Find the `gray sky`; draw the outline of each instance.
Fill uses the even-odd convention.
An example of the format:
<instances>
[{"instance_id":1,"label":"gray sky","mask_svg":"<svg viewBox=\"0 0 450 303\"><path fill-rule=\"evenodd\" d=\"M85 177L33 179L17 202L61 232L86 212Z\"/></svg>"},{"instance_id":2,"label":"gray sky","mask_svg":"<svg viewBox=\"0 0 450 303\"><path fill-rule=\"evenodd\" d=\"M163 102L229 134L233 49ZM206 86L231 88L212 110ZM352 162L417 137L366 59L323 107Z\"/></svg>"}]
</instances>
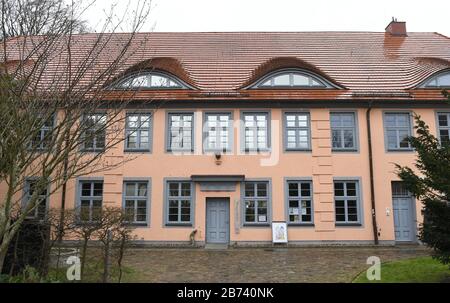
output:
<instances>
[{"instance_id":1,"label":"gray sky","mask_svg":"<svg viewBox=\"0 0 450 303\"><path fill-rule=\"evenodd\" d=\"M407 21L407 31L436 32L450 36L450 1L446 0L395 0L380 0L376 1L354 0L190 0L153 0L150 22L142 29L146 31L219 31L383 31L391 19L395 17L400 21ZM88 19L94 26L102 15L102 10L110 7L112 0L97 0L98 2L88 13ZM116 11L121 12L127 7L133 7L140 0L120 0Z\"/></svg>"}]
</instances>

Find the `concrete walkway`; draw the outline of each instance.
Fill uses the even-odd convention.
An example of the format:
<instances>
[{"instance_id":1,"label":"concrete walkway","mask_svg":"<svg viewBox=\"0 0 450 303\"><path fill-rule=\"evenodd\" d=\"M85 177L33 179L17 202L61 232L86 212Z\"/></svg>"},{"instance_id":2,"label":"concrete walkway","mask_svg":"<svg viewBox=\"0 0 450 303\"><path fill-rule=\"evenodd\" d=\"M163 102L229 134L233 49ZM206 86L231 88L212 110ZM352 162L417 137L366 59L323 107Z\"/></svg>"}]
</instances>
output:
<instances>
[{"instance_id":1,"label":"concrete walkway","mask_svg":"<svg viewBox=\"0 0 450 303\"><path fill-rule=\"evenodd\" d=\"M382 262L430 255L430 251L422 246L399 246L395 247L334 247L302 248L240 248L224 250L187 249L180 248L175 249L130 249L125 260L125 265L134 269L133 282L216 282L220 283L235 282L351 282L352 278L367 267L366 261L369 256L378 256Z\"/></svg>"}]
</instances>

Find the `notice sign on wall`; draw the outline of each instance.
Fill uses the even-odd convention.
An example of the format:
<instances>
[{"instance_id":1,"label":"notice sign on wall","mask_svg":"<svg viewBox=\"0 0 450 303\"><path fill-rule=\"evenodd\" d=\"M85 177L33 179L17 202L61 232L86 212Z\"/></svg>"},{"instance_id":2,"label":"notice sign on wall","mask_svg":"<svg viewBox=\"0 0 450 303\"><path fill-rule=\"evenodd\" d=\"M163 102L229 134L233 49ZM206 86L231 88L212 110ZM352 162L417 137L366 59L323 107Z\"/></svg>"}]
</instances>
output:
<instances>
[{"instance_id":1,"label":"notice sign on wall","mask_svg":"<svg viewBox=\"0 0 450 303\"><path fill-rule=\"evenodd\" d=\"M288 242L287 233L287 226L286 222L272 222L272 235L273 243L286 243Z\"/></svg>"}]
</instances>

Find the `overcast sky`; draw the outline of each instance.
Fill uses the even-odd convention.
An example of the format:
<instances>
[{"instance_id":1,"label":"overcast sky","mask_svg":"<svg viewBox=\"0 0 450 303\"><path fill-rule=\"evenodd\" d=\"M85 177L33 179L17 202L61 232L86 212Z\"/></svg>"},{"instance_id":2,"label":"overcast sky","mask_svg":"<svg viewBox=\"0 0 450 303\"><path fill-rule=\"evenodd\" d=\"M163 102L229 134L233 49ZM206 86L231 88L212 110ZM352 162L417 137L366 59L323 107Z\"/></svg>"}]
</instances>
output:
<instances>
[{"instance_id":1,"label":"overcast sky","mask_svg":"<svg viewBox=\"0 0 450 303\"><path fill-rule=\"evenodd\" d=\"M284 31L383 31L391 19L395 17L400 21L407 21L407 31L437 32L450 36L450 0L429 0L425 1L409 0L380 0L376 1L350 0L186 0L153 0L150 21L142 30L149 31ZM97 4L89 10L88 17L90 23L95 25L102 14L102 10L110 7L112 0L97 0ZM127 7L133 7L140 0L120 0L117 11L122 12Z\"/></svg>"}]
</instances>

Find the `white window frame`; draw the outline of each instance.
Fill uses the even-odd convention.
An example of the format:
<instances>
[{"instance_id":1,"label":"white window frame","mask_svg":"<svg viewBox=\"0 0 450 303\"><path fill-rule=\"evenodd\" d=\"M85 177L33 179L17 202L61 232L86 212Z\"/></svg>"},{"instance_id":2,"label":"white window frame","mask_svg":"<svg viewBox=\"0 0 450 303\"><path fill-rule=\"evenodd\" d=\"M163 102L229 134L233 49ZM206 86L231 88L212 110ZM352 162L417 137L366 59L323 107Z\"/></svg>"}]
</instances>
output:
<instances>
[{"instance_id":1,"label":"white window frame","mask_svg":"<svg viewBox=\"0 0 450 303\"><path fill-rule=\"evenodd\" d=\"M263 152L270 151L271 145L271 120L269 111L243 111L241 114L242 119L241 128L241 149L244 153L259 152ZM252 127L253 135L253 139L257 147L252 148L247 147L247 134L246 117L248 116L252 116L254 117L253 121L256 125ZM258 147L258 131L265 131L265 138L266 146L262 147ZM257 120L257 116L265 116L266 122L265 128L263 129L257 126Z\"/></svg>"},{"instance_id":2,"label":"white window frame","mask_svg":"<svg viewBox=\"0 0 450 303\"><path fill-rule=\"evenodd\" d=\"M125 129L125 143L124 141L125 151L128 152L138 151L150 152L152 147L152 130L153 114L148 112L141 112L143 113L135 112L130 112L126 114ZM130 133L136 134L136 147L129 147L128 142L128 137ZM148 132L148 147L142 147L141 139L142 135L143 130ZM129 122L129 118L137 115L138 119L138 126L134 127L130 127ZM148 127L143 127L142 124L146 121L142 121L142 116L148 116L149 118L148 123Z\"/></svg>"},{"instance_id":3,"label":"white window frame","mask_svg":"<svg viewBox=\"0 0 450 303\"><path fill-rule=\"evenodd\" d=\"M166 179L165 182L165 216L164 221L166 226L192 226L194 223L194 213L195 209L194 204L194 190L195 188L193 182L189 180L177 179ZM185 200L189 201L189 207L190 211L189 216L190 221L185 221L181 220L182 213L181 208L182 201L187 201ZM170 220L170 200L177 201L177 209L178 209L176 221ZM170 196L170 184L172 183L178 184L178 196ZM182 184L189 184L190 188L190 196L182 196Z\"/></svg>"},{"instance_id":4,"label":"white window frame","mask_svg":"<svg viewBox=\"0 0 450 303\"><path fill-rule=\"evenodd\" d=\"M284 147L285 151L311 151L311 121L309 112L291 111L287 111L283 113L283 135ZM289 143L288 138L289 140L288 131L295 131L295 136L296 140L295 143L295 147L288 147ZM307 147L301 147L299 143L300 143L300 131L306 131L307 140L306 141ZM288 116L295 116L295 126L288 126L288 119L287 121ZM306 126L300 126L298 116L306 116Z\"/></svg>"},{"instance_id":5,"label":"white window frame","mask_svg":"<svg viewBox=\"0 0 450 303\"><path fill-rule=\"evenodd\" d=\"M411 113L407 111L388 111L383 113L384 130L385 144L386 150L394 152L397 151L412 151L413 149L410 143L408 141L408 147L401 147L400 144L401 142L399 132L402 131L408 131L408 137L411 137L413 133L413 126L412 122ZM408 117L407 122L408 120L408 126L397 126L399 125L391 126L387 126L386 122L387 116L391 116L394 115L407 115ZM396 131L396 147L390 147L388 137L388 131Z\"/></svg>"},{"instance_id":6,"label":"white window frame","mask_svg":"<svg viewBox=\"0 0 450 303\"><path fill-rule=\"evenodd\" d=\"M335 179L333 183L334 208L335 214L335 222L336 226L358 226L362 225L362 206L361 189L360 191L361 184L360 180L356 179ZM357 221L350 221L348 218L348 208L349 208L348 204L349 200L355 200ZM338 221L336 217L337 217L337 207L336 200L340 200L344 201L344 221ZM355 192L356 196L347 196L347 183L355 183ZM336 196L336 183L343 183L344 187L343 186L344 196Z\"/></svg>"},{"instance_id":7,"label":"white window frame","mask_svg":"<svg viewBox=\"0 0 450 303\"><path fill-rule=\"evenodd\" d=\"M331 146L333 151L358 151L358 126L357 113L353 111L331 111L330 116ZM332 126L332 115L340 116L347 115L353 115L353 126L343 126L342 124L339 126ZM353 143L353 147L345 147L345 131L352 131ZM341 146L337 147L333 146L333 131L339 131L339 135L341 140Z\"/></svg>"},{"instance_id":8,"label":"white window frame","mask_svg":"<svg viewBox=\"0 0 450 303\"><path fill-rule=\"evenodd\" d=\"M241 183L242 207L242 221L244 226L265 226L270 225L271 221L271 216L272 212L271 209L272 205L271 200L271 184L270 180L264 179L256 179L254 180L246 180ZM266 221L259 221L259 215L258 208L260 202L266 202ZM254 203L254 221L247 221L247 203L253 201ZM266 186L266 196L259 196L257 192L257 187L262 184ZM246 185L248 184L253 185L254 196L246 196Z\"/></svg>"},{"instance_id":9,"label":"white window frame","mask_svg":"<svg viewBox=\"0 0 450 303\"><path fill-rule=\"evenodd\" d=\"M167 134L166 139L167 143L166 150L169 152L194 152L195 140L194 134L195 132L195 116L194 112L188 111L190 112L167 112ZM181 120L186 116L191 116L190 137L190 142L191 140L190 146L185 147L184 145L180 146L172 147L172 116L180 116ZM184 133L184 126L180 126L178 129L178 133ZM184 138L182 134L181 139L184 143Z\"/></svg>"},{"instance_id":10,"label":"white window frame","mask_svg":"<svg viewBox=\"0 0 450 303\"><path fill-rule=\"evenodd\" d=\"M432 89L437 89L450 88L450 85L445 85L440 83L440 79L445 76L449 76L450 74L450 70L448 69L446 69L446 70L438 72L430 77L424 81L417 87L421 88ZM436 85L429 84L434 81L436 82Z\"/></svg>"},{"instance_id":11,"label":"white window frame","mask_svg":"<svg viewBox=\"0 0 450 303\"><path fill-rule=\"evenodd\" d=\"M41 199L39 205L35 205L35 209L27 215L27 219L39 220L41 221L46 219L49 202L49 185L45 190L45 194L39 194L37 199ZM32 195L30 192L32 182L33 183L39 182L39 178L32 177L34 178L26 178L25 181L24 193L23 208L28 207L29 200ZM43 209L43 214L42 212Z\"/></svg>"},{"instance_id":12,"label":"white window frame","mask_svg":"<svg viewBox=\"0 0 450 303\"><path fill-rule=\"evenodd\" d=\"M30 149L43 150L41 151L48 150L49 146L47 146L49 140L51 140L52 133L55 126L55 120L56 115L52 115L47 121L41 121L42 125L37 135L38 135L39 139L38 141L34 140L38 137L32 138L31 139ZM47 122L51 122L51 125L48 125Z\"/></svg>"},{"instance_id":13,"label":"white window frame","mask_svg":"<svg viewBox=\"0 0 450 303\"><path fill-rule=\"evenodd\" d=\"M313 183L311 179L295 178L289 178L285 180L286 191L285 192L286 221L287 221L289 225L314 225L314 216L313 187ZM291 221L291 211L290 202L295 200L298 204L299 214L299 220L295 221ZM302 208L303 210L302 201L309 201L309 206L311 219L308 221L303 221ZM299 187L297 196L291 196L290 191L289 184L295 184ZM301 187L302 184L308 184L309 188L310 196L303 195Z\"/></svg>"},{"instance_id":14,"label":"white window frame","mask_svg":"<svg viewBox=\"0 0 450 303\"><path fill-rule=\"evenodd\" d=\"M78 181L78 197L77 201L78 207L78 221L83 224L86 224L98 222L99 221L93 220L94 202L100 202L100 216L101 216L103 205L104 187L104 183L102 179L98 179L92 180L84 179ZM82 205L82 200L89 201L89 210L88 214L89 218L88 220L82 220L81 214L83 206ZM82 188L85 183L90 184L90 196L83 196L83 192ZM94 195L95 188L94 184L102 184L102 195L98 196Z\"/></svg>"},{"instance_id":15,"label":"white window frame","mask_svg":"<svg viewBox=\"0 0 450 303\"><path fill-rule=\"evenodd\" d=\"M299 69L293 68L289 68L272 72L262 78L255 83L249 86L249 88L254 89L275 89L279 88L290 89L328 89L339 88L339 87L317 74L310 71ZM300 85L294 84L294 75L298 75L308 78L308 85ZM275 78L281 76L286 76L287 74L289 77L289 84L285 85L276 85L274 81ZM263 85L268 81L270 81L270 85ZM313 83L314 81L320 84L315 86Z\"/></svg>"},{"instance_id":16,"label":"white window frame","mask_svg":"<svg viewBox=\"0 0 450 303\"><path fill-rule=\"evenodd\" d=\"M113 85L113 89L131 90L144 89L163 90L167 90L192 89L192 87L183 81L168 73L160 71L142 71L144 72L135 73L128 76L120 80ZM160 77L166 79L165 85L153 85L152 77ZM133 85L132 82L136 79L144 77L147 84L137 85Z\"/></svg>"},{"instance_id":17,"label":"white window frame","mask_svg":"<svg viewBox=\"0 0 450 303\"><path fill-rule=\"evenodd\" d=\"M203 121L203 150L206 152L228 152L232 150L233 142L233 116L231 112L205 112L203 116L204 116ZM218 118L221 116L228 116L228 124L225 129L222 127L216 127L216 146L212 147L210 146L209 137L210 127L209 129L208 117L215 116ZM222 143L222 136L226 133L228 137L228 144L225 146L217 146L219 142Z\"/></svg>"},{"instance_id":18,"label":"white window frame","mask_svg":"<svg viewBox=\"0 0 450 303\"><path fill-rule=\"evenodd\" d=\"M448 133L449 139L446 144L450 144L450 112L440 111L439 110L436 114L437 124L437 130L438 134L437 135L439 139L440 144L442 145L443 141L442 139L441 130L449 132ZM440 123L440 116L446 116L447 122L447 126L441 126Z\"/></svg>"},{"instance_id":19,"label":"white window frame","mask_svg":"<svg viewBox=\"0 0 450 303\"><path fill-rule=\"evenodd\" d=\"M106 147L106 133L107 113L103 112L99 112L95 113L89 114L84 115L82 121L84 130L82 137L82 151L89 152L95 152L104 151ZM92 140L92 147L86 147L86 131L93 131L94 134ZM92 127L87 128L85 124L88 117L94 117L95 123L96 124ZM98 147L99 138L103 137L103 146ZM100 119L104 119L105 124L98 124Z\"/></svg>"},{"instance_id":20,"label":"white window frame","mask_svg":"<svg viewBox=\"0 0 450 303\"><path fill-rule=\"evenodd\" d=\"M133 219L128 222L129 224L138 225L147 225L149 220L149 210L150 188L150 181L147 179L127 179L123 181L123 209L128 216L127 209L130 209L130 207L127 207L127 201L133 201L133 206L131 209L133 210ZM138 208L143 208L138 206L139 201L145 201L145 220L137 220L138 214ZM146 196L139 196L139 185L145 184L146 188ZM127 193L127 185L132 184L134 185L134 195L128 196Z\"/></svg>"}]
</instances>

